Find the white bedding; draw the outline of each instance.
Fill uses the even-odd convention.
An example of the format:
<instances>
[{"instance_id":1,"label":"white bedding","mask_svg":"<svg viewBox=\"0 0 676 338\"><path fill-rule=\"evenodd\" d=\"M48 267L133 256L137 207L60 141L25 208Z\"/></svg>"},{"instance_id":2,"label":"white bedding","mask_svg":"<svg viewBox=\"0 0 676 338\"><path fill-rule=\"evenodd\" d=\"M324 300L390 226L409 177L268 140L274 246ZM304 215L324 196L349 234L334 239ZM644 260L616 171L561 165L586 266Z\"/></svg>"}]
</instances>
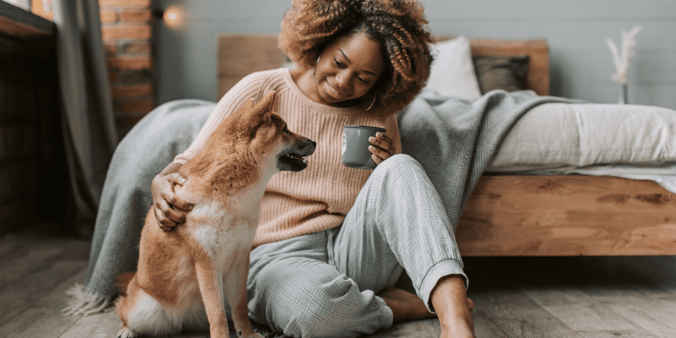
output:
<instances>
[{"instance_id":1,"label":"white bedding","mask_svg":"<svg viewBox=\"0 0 676 338\"><path fill-rule=\"evenodd\" d=\"M581 167L599 164L621 163L626 164L676 162L676 111L659 107L634 105L576 104L543 104L531 110L520 119L506 137L495 156L489 164L487 170L491 172L506 172L570 166Z\"/></svg>"},{"instance_id":2,"label":"white bedding","mask_svg":"<svg viewBox=\"0 0 676 338\"><path fill-rule=\"evenodd\" d=\"M500 173L550 175L563 174L606 175L634 179L655 181L669 191L676 193L676 111L659 107L635 105L573 104L543 104L531 110L518 121L506 137L486 170L487 173Z\"/></svg>"}]
</instances>

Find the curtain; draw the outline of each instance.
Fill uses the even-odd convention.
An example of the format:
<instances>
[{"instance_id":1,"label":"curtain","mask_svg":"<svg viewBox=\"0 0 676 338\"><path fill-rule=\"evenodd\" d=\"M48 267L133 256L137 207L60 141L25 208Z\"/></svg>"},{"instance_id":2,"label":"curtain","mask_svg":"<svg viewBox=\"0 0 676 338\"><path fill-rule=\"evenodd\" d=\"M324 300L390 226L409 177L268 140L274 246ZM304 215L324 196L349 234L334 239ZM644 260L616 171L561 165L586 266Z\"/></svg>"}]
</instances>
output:
<instances>
[{"instance_id":1,"label":"curtain","mask_svg":"<svg viewBox=\"0 0 676 338\"><path fill-rule=\"evenodd\" d=\"M57 28L57 44L56 49L60 91L62 118L62 124L70 182L69 221L74 222L75 229L80 235L89 236L93 230L94 221L107 169L117 142L111 93L101 33L101 26L98 1L78 0L53 0L53 18Z\"/></svg>"}]
</instances>

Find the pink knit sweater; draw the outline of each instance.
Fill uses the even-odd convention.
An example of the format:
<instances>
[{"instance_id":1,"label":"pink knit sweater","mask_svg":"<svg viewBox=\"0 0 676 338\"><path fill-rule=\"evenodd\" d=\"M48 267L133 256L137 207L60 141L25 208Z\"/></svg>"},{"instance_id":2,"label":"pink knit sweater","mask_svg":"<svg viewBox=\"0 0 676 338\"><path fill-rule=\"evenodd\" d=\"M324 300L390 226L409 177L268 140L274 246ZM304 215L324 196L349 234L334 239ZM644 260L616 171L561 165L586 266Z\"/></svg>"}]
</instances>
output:
<instances>
[{"instance_id":1,"label":"pink knit sweater","mask_svg":"<svg viewBox=\"0 0 676 338\"><path fill-rule=\"evenodd\" d=\"M342 129L344 125L365 125L387 128L386 134L394 140L395 153L401 153L401 148L399 131L394 115L383 120L375 119L359 108L336 108L317 103L307 98L294 82L288 69L283 68L251 74L243 79L224 95L191 145L185 152L177 156L173 161L184 164L198 152L217 125L249 99L260 100L264 94L270 91L276 91L279 108L278 112L287 123L290 130L318 142L314 155L308 156L308 167L300 172L281 172L273 176L269 182L261 202L261 211L259 225L254 241L254 246L333 228L340 225L353 204L360 190L372 171L345 167L341 161Z\"/></svg>"}]
</instances>

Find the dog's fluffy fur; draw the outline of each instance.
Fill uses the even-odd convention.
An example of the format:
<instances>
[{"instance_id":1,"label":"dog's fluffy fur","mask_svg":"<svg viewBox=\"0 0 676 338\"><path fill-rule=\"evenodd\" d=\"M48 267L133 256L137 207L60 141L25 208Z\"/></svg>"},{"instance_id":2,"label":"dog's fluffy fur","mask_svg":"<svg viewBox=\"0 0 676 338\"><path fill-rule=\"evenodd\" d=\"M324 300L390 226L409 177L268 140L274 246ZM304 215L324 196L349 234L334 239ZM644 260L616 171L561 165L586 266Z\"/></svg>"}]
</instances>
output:
<instances>
[{"instance_id":1,"label":"dog's fluffy fur","mask_svg":"<svg viewBox=\"0 0 676 338\"><path fill-rule=\"evenodd\" d=\"M188 179L184 184L175 188L176 195L194 205L185 222L169 233L161 230L151 208L147 215L140 242L140 254L137 273L120 277L125 291L116 303L117 312L123 323L118 337L129 338L139 335L161 335L176 334L183 330L198 331L209 329L212 338L229 338L226 310L230 313L239 337L263 337L253 331L248 315L246 288L249 265L249 256L259 217L260 200L266 185L272 175L282 170L301 171L307 166L304 157L313 154L316 144L307 138L290 132L282 118L273 111L276 94L272 91L254 106L251 100L220 124L197 155L180 168L179 172ZM228 299L229 307L225 303L224 298Z\"/></svg>"}]
</instances>

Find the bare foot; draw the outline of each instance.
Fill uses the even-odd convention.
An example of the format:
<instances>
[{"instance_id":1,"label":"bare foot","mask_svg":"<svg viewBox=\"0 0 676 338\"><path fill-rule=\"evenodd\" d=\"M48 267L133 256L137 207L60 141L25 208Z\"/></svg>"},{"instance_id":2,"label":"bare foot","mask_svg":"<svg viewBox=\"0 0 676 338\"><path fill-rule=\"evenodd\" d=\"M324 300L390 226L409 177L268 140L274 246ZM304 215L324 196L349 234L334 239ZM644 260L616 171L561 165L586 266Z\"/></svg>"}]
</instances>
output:
<instances>
[{"instance_id":1,"label":"bare foot","mask_svg":"<svg viewBox=\"0 0 676 338\"><path fill-rule=\"evenodd\" d=\"M474 332L473 321L470 315L465 320L459 321L451 325L447 322L441 322L441 331L440 338L477 338Z\"/></svg>"},{"instance_id":2,"label":"bare foot","mask_svg":"<svg viewBox=\"0 0 676 338\"><path fill-rule=\"evenodd\" d=\"M440 279L431 294L431 300L440 320L441 330L440 338L470 338L475 337L473 320L470 312L473 308L474 304L471 300L467 298L464 281L460 275L450 275Z\"/></svg>"},{"instance_id":3,"label":"bare foot","mask_svg":"<svg viewBox=\"0 0 676 338\"><path fill-rule=\"evenodd\" d=\"M436 314L429 312L422 300L416 295L401 289L391 287L383 290L378 294L392 310L394 319L394 322L398 322L436 317Z\"/></svg>"}]
</instances>

